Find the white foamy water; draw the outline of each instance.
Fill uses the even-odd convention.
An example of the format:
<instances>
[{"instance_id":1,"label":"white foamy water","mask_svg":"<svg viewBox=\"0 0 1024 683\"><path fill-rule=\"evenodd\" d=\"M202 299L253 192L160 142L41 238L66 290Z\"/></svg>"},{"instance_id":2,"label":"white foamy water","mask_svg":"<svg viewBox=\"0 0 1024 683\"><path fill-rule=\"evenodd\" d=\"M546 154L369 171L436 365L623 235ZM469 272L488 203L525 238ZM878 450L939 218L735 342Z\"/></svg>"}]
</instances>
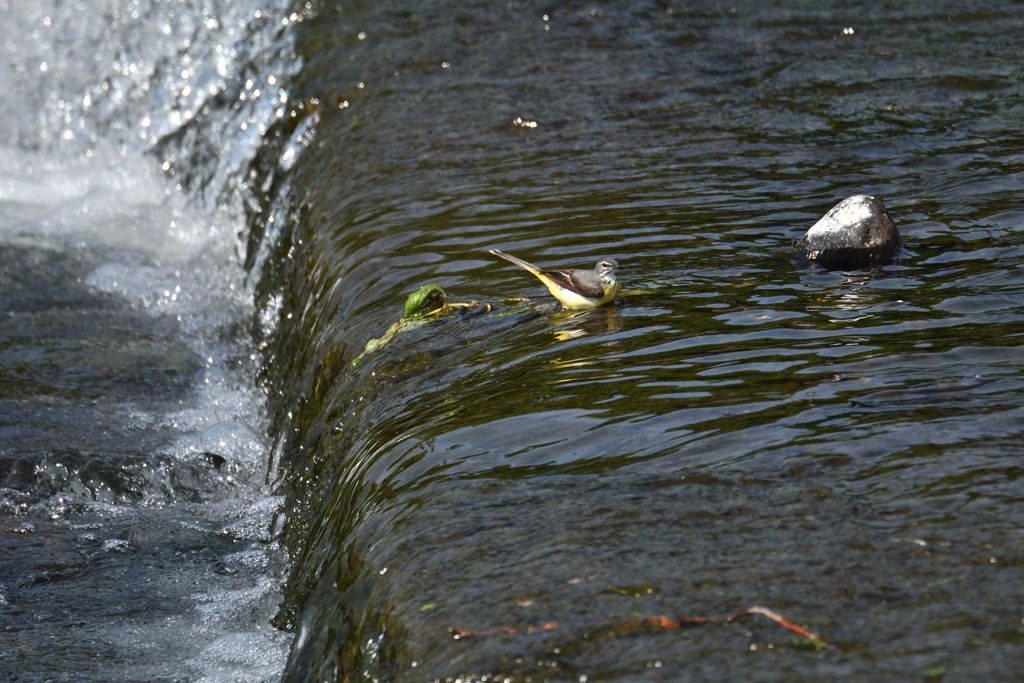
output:
<instances>
[{"instance_id":1,"label":"white foamy water","mask_svg":"<svg viewBox=\"0 0 1024 683\"><path fill-rule=\"evenodd\" d=\"M135 504L99 500L83 473L71 474L61 489L41 500L26 502L21 492L0 487L0 510L15 516L23 534L59 533L74 547L97 546L74 592L103 591L106 579L89 588L88 576L108 558L123 569L124 615L76 625L82 643L102 643L108 680L276 680L284 665L291 636L270 627L287 558L274 539L281 502L266 483L269 452L263 390L258 387L258 353L247 331L255 311L243 268L245 174L269 126L284 114L287 81L299 66L290 51L289 25L301 20L281 1L98 0L87 2L0 0L0 19L5 25L0 62L0 116L6 123L0 135L0 248L60 254L89 266L76 281L101 300L112 300L171 339L197 366L188 394L149 397L143 389L81 419L103 419L102 434L145 454L121 468L145 485ZM3 604L30 604L33 566L19 586L0 586ZM41 675L59 677L64 667L60 649L32 658ZM52 449L74 448L103 458L95 439L86 445L55 437ZM68 612L59 597L50 597L44 609ZM10 458L17 458L17 440L2 444ZM45 458L36 464L37 477L48 471Z\"/></svg>"}]
</instances>

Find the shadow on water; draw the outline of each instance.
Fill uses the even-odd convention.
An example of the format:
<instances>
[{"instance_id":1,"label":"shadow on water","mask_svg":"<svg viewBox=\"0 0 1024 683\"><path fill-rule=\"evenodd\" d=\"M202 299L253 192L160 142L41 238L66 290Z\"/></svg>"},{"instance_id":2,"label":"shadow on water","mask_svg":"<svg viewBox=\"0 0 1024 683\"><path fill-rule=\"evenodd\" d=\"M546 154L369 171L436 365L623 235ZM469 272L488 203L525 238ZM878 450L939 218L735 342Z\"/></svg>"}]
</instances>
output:
<instances>
[{"instance_id":1,"label":"shadow on water","mask_svg":"<svg viewBox=\"0 0 1024 683\"><path fill-rule=\"evenodd\" d=\"M937 677L970 674L1011 681L1021 655L1020 466L1024 387L1019 339L1023 304L1019 54L1009 36L1021 25L1016 5L792 6L662 2L551 6L481 3L420 5L340 3L325 6L303 26L299 120L315 109L316 135L264 211L251 217L255 233L278 240L263 267L261 306L282 321L265 352L279 447L280 490L290 497L287 537L294 563L279 624L296 630L287 680L681 680ZM546 266L590 267L601 254L618 257L625 294L614 305L580 314L539 310L443 319L402 334L353 366L365 344L398 319L406 295L434 281L455 301L550 300L541 283L486 253L496 247ZM883 196L908 245L900 264L853 272L797 268L790 242L840 199L859 191ZM820 650L769 622L717 623L683 631L635 624L639 616L724 616L753 604L766 605L839 645L842 653ZM546 625L552 630L456 640L448 632Z\"/></svg>"}]
</instances>

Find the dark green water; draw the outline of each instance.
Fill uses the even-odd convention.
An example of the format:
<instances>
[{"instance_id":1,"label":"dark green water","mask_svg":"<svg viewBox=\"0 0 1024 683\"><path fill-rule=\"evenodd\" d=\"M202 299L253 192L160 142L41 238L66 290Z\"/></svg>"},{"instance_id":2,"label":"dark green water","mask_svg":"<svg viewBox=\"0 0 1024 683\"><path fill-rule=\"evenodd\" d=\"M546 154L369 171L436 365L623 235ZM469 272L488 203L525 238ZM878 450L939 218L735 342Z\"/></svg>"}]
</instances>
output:
<instances>
[{"instance_id":1,"label":"dark green water","mask_svg":"<svg viewBox=\"0 0 1024 683\"><path fill-rule=\"evenodd\" d=\"M317 117L314 139L282 182L279 174L252 225L280 238L264 268L261 302L281 306L281 325L269 342L265 374L282 451L278 463L290 511L285 533L294 563L277 623L297 632L285 680L534 681L731 680L1017 680L1024 652L1022 437L1024 430L1024 204L1022 3L445 2L323 2L298 32L304 66L293 92ZM365 343L398 319L406 296L424 284L439 282L455 301L552 300L536 279L486 253L497 247L544 266L590 267L603 254L617 257L625 293L615 304L582 314L540 310L504 316L451 317L400 336L353 367ZM801 269L791 261L791 242L842 198L861 192L883 197L908 245L902 263L859 273ZM760 617L682 629L637 625L640 616L723 616L759 604L817 632L843 652L819 649ZM523 628L554 622L554 630L454 639L448 629Z\"/></svg>"}]
</instances>

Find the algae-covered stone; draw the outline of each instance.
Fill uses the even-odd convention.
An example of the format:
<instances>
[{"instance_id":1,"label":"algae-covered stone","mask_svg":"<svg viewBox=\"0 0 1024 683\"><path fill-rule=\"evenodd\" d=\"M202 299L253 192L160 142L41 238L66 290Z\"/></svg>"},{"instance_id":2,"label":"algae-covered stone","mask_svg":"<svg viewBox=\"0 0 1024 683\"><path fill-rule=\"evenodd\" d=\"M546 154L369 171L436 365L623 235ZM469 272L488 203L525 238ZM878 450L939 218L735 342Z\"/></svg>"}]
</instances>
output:
<instances>
[{"instance_id":1,"label":"algae-covered stone","mask_svg":"<svg viewBox=\"0 0 1024 683\"><path fill-rule=\"evenodd\" d=\"M441 313L447 304L446 295L442 287L436 284L430 284L422 287L407 298L404 309L404 318L420 317L433 313Z\"/></svg>"},{"instance_id":2,"label":"algae-covered stone","mask_svg":"<svg viewBox=\"0 0 1024 683\"><path fill-rule=\"evenodd\" d=\"M436 284L430 284L422 287L407 298L404 309L404 314L401 319L389 327L383 336L367 341L363 352L352 361L352 366L356 364L366 355L374 352L388 344L399 331L423 325L429 322L426 318L440 317L448 312L449 308L446 295L442 287Z\"/></svg>"},{"instance_id":3,"label":"algae-covered stone","mask_svg":"<svg viewBox=\"0 0 1024 683\"><path fill-rule=\"evenodd\" d=\"M449 303L444 289L438 284L428 284L409 295L405 303L403 316L388 328L382 336L368 341L362 353L351 362L354 367L366 356L384 347L399 333L420 327L453 315L463 318L484 315L497 317L538 310L544 307L522 299L506 300L519 304L507 310L495 312L491 304L481 304L475 301L456 303Z\"/></svg>"}]
</instances>

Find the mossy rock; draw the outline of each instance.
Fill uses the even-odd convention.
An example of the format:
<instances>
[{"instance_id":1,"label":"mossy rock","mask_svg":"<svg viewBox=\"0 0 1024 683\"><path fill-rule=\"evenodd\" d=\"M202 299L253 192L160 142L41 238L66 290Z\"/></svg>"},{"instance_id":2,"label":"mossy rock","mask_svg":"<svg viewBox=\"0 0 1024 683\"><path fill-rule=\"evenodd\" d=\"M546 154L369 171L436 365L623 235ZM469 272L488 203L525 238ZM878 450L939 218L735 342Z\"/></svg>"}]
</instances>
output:
<instances>
[{"instance_id":1,"label":"mossy rock","mask_svg":"<svg viewBox=\"0 0 1024 683\"><path fill-rule=\"evenodd\" d=\"M441 286L436 284L430 284L422 287L408 297L405 304L403 317L407 319L422 317L429 314L442 312L447 303L446 293Z\"/></svg>"}]
</instances>

